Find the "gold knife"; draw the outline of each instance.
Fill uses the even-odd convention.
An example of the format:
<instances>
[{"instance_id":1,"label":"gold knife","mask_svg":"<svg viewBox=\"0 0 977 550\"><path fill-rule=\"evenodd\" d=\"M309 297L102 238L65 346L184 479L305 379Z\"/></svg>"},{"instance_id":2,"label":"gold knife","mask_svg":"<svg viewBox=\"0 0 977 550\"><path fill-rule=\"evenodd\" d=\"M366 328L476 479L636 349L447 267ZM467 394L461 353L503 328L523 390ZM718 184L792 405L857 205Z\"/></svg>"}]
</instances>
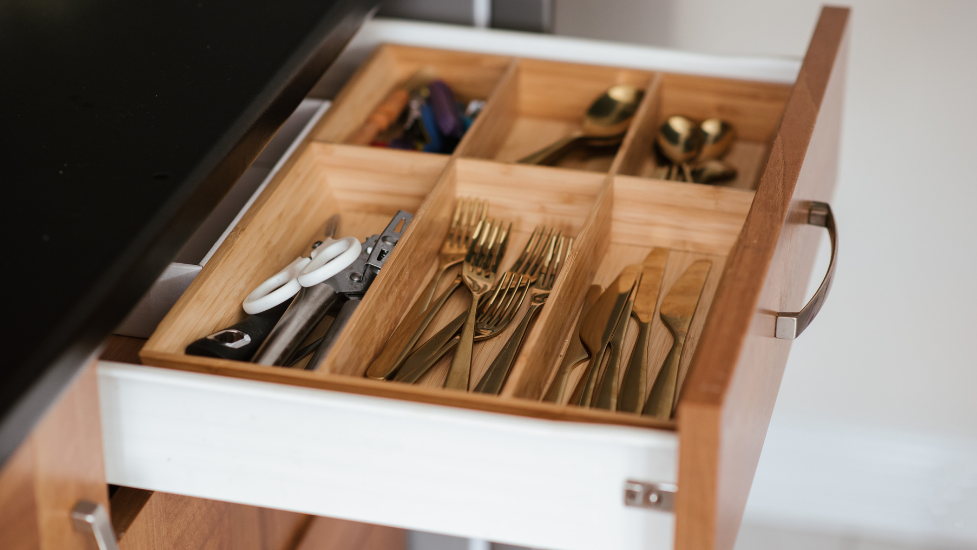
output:
<instances>
[{"instance_id":1,"label":"gold knife","mask_svg":"<svg viewBox=\"0 0 977 550\"><path fill-rule=\"evenodd\" d=\"M594 304L601 295L603 288L599 285L591 285L586 295L583 308L577 324L571 334L571 339L565 352L563 361L558 370L543 400L545 402L561 403L565 393L567 380L574 368L588 359L589 355L580 338L580 334L582 322Z\"/></svg>"},{"instance_id":2,"label":"gold knife","mask_svg":"<svg viewBox=\"0 0 977 550\"><path fill-rule=\"evenodd\" d=\"M654 248L642 262L642 276L632 313L638 323L638 335L632 355L623 377L617 404L617 410L635 413L641 412L647 386L648 352L651 325L656 308L665 269L669 254L668 248Z\"/></svg>"},{"instance_id":3,"label":"gold knife","mask_svg":"<svg viewBox=\"0 0 977 550\"><path fill-rule=\"evenodd\" d=\"M615 411L617 407L619 380L618 374L624 341L637 292L641 282L641 275L639 274L632 288L625 306L621 312L609 344L610 357L598 385L594 407L611 411ZM634 266L640 269L640 265Z\"/></svg>"},{"instance_id":4,"label":"gold knife","mask_svg":"<svg viewBox=\"0 0 977 550\"><path fill-rule=\"evenodd\" d=\"M661 419L668 419L672 416L678 393L678 378L679 364L688 331L712 263L707 260L701 260L693 263L674 284L663 300L660 312L662 320L674 337L673 344L657 376L642 413Z\"/></svg>"},{"instance_id":5,"label":"gold knife","mask_svg":"<svg viewBox=\"0 0 977 550\"><path fill-rule=\"evenodd\" d=\"M625 268L607 288L581 323L580 335L585 346L590 353L591 358L570 399L570 403L584 407L591 407L593 400L597 379L606 348L612 337L621 313L626 304L640 272L640 265L633 265Z\"/></svg>"}]
</instances>

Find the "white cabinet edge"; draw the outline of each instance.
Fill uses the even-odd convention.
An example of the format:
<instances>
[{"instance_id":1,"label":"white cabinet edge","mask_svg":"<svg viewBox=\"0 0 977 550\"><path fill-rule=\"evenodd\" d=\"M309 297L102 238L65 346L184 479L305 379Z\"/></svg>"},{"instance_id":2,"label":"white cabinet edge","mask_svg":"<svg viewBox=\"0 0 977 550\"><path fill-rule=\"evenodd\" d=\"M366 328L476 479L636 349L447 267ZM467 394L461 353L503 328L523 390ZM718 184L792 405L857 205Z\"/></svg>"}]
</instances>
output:
<instances>
[{"instance_id":1,"label":"white cabinet edge","mask_svg":"<svg viewBox=\"0 0 977 550\"><path fill-rule=\"evenodd\" d=\"M491 29L474 29L470 27L433 23L378 18L365 23L346 50L356 50L386 42L418 46L580 63L713 76L791 84L795 82L801 63L799 59L750 56L727 56L696 53L642 45L554 35Z\"/></svg>"},{"instance_id":2,"label":"white cabinet edge","mask_svg":"<svg viewBox=\"0 0 977 550\"><path fill-rule=\"evenodd\" d=\"M674 514L623 506L623 488L626 479L674 483L677 477L678 436L675 432L543 420L337 392L101 361L98 370L107 480L114 484L533 547L567 550L616 549L671 549L674 535Z\"/></svg>"}]
</instances>

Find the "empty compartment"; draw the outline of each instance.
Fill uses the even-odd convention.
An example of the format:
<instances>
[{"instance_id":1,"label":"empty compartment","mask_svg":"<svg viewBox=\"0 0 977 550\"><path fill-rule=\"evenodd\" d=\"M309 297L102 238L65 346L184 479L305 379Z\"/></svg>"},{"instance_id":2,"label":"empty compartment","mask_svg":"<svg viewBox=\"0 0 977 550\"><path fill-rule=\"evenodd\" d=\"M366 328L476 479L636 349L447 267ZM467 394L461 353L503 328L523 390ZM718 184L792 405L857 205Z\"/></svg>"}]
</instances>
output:
<instances>
[{"instance_id":1,"label":"empty compartment","mask_svg":"<svg viewBox=\"0 0 977 550\"><path fill-rule=\"evenodd\" d=\"M603 253L591 258L594 275L591 280L578 282L575 296L582 301L583 291L592 283L605 288L614 281L626 266L640 264L655 247L667 249L668 257L651 321L646 376L647 384L642 393L646 397L673 342L671 334L661 320L660 309L663 300L686 269L698 260L708 260L711 265L698 301L681 357L678 384L683 381L722 274L727 255L735 243L752 203L753 191L652 180L617 175L613 180L613 198L607 205L609 216L596 216L594 229L608 241ZM506 393L515 397L541 399L554 378L568 342L577 337L576 316L571 316L563 323L564 331L537 346L556 351L518 365ZM629 321L618 373L619 379L623 377L637 337L637 323L632 316ZM566 403L585 369L584 362L571 371L562 403Z\"/></svg>"},{"instance_id":2,"label":"empty compartment","mask_svg":"<svg viewBox=\"0 0 977 550\"><path fill-rule=\"evenodd\" d=\"M373 114L383 105L397 105L396 109L386 110L385 120L390 121L393 128L398 122L391 119L406 108L403 104L406 94L402 94L400 102L386 103L393 92L428 81L432 78L441 79L450 87L457 101L464 105L473 100L487 101L512 60L508 57L385 44L379 47L341 91L313 135L313 140L335 143L358 141L372 133L363 128L365 124L371 124ZM384 137L383 130L378 136Z\"/></svg>"},{"instance_id":3,"label":"empty compartment","mask_svg":"<svg viewBox=\"0 0 977 550\"><path fill-rule=\"evenodd\" d=\"M361 242L371 235L381 233L398 210L416 213L437 181L447 162L448 157L337 145L310 143L289 169L272 182L166 317L140 353L144 363L165 366L247 367L264 370L271 369L247 363L184 354L185 347L191 342L245 319L242 301L255 287L302 255L307 255L311 243L322 238L325 221L334 214L341 214L336 237L356 237ZM296 370L275 368L278 372Z\"/></svg>"},{"instance_id":4,"label":"empty compartment","mask_svg":"<svg viewBox=\"0 0 977 550\"><path fill-rule=\"evenodd\" d=\"M526 59L521 59L500 86L486 110L484 120L473 127L472 135L459 148L460 156L495 160L508 163L516 162L567 136L583 133L584 119L590 105L615 84L628 84L643 90L648 87L654 73L639 70ZM576 149L565 156L556 165L569 168L600 172L608 172L618 150L613 144L609 147Z\"/></svg>"},{"instance_id":5,"label":"empty compartment","mask_svg":"<svg viewBox=\"0 0 977 550\"><path fill-rule=\"evenodd\" d=\"M669 164L666 158L656 151L655 141L661 126L670 116L679 115L686 117L697 125L708 119L719 118L730 124L735 132L735 139L721 160L736 170L736 177L716 184L721 186L743 189L755 189L777 130L791 90L790 85L697 76L662 73L651 87L648 104L639 114L633 140L627 151L623 152L618 174L633 175L644 177L662 177L662 171Z\"/></svg>"}]
</instances>

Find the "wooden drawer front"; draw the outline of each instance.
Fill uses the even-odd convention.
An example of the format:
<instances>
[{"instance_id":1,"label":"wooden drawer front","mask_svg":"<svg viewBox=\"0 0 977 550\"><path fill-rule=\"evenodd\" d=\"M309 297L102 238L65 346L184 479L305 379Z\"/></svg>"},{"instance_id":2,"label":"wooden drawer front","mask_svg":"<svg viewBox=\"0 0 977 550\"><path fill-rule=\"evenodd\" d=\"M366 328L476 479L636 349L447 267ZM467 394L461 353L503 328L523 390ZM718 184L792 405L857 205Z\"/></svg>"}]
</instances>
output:
<instances>
[{"instance_id":1,"label":"wooden drawer front","mask_svg":"<svg viewBox=\"0 0 977 550\"><path fill-rule=\"evenodd\" d=\"M731 549L739 526L790 349L790 341L774 338L776 312L800 310L816 254L821 229L807 224L810 201L829 202L836 182L842 106L847 59L849 9L826 8L820 19L779 130L750 213L726 271L691 370L679 408L679 430L683 437L679 482L677 547L684 549Z\"/></svg>"},{"instance_id":2,"label":"wooden drawer front","mask_svg":"<svg viewBox=\"0 0 977 550\"><path fill-rule=\"evenodd\" d=\"M239 224L140 352L141 360L164 370L105 363L101 366L109 481L130 486L530 546L556 548L730 548L733 544L790 345L773 339L770 312L797 310L812 266L817 229L801 225L809 200L828 200L834 182L847 10L825 9L795 87L780 84L383 45L350 82L324 118ZM499 396L442 390L450 357L443 359L413 386L362 377L435 271L437 255L457 197L489 198L491 215L514 221L507 265L518 254L536 223L554 224L577 240ZM688 264L704 258L712 263L679 365L679 379L685 381L675 420L540 402L575 326L588 286L609 283L624 266L640 262L654 246L670 250L660 300ZM299 254L328 214L343 213L339 233L362 238L378 231L398 208L416 213L412 224L318 371L284 369L183 354L187 343L241 320L240 301L255 285ZM451 155L397 151L342 144L393 88L427 60L465 97L487 94L488 103ZM654 179L653 135L665 117L682 112L698 117L721 115L743 130L730 159L741 173L731 186L719 187ZM646 93L618 151L602 159L567 158L554 168L511 163L537 145L530 138L570 134L588 97L613 82L643 83ZM624 505L626 480L670 483L679 484L675 514ZM515 326L475 348L471 377L477 381ZM666 327L655 319L648 356L661 363L672 342ZM467 297L455 295L428 334L466 307ZM539 97L558 86L566 101L545 102Z\"/></svg>"},{"instance_id":3,"label":"wooden drawer front","mask_svg":"<svg viewBox=\"0 0 977 550\"><path fill-rule=\"evenodd\" d=\"M405 532L399 529L311 516L304 514L123 487L119 487L111 498L112 518L120 550L203 550L213 548L226 548L236 550L404 550L406 543Z\"/></svg>"},{"instance_id":4,"label":"wooden drawer front","mask_svg":"<svg viewBox=\"0 0 977 550\"><path fill-rule=\"evenodd\" d=\"M95 365L94 361L79 373L66 391L44 416L30 435L0 471L0 545L5 550L91 550L92 537L75 531L72 524L71 512L78 501L85 500L108 507L108 494L104 473Z\"/></svg>"}]
</instances>

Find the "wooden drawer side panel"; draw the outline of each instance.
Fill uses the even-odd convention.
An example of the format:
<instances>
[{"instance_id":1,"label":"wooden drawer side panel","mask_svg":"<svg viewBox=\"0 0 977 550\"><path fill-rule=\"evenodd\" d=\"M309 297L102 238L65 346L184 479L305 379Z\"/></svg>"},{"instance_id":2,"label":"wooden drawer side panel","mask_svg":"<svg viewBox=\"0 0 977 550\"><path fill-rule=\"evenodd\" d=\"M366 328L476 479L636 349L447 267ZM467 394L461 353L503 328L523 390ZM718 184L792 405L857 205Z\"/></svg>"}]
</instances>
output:
<instances>
[{"instance_id":1,"label":"wooden drawer side panel","mask_svg":"<svg viewBox=\"0 0 977 550\"><path fill-rule=\"evenodd\" d=\"M773 337L775 311L797 311L802 305L822 229L805 224L810 200L828 201L835 185L847 46L848 8L825 8L816 28L741 236L729 257L729 261L679 405L678 424L682 439L680 466L676 549L729 549L733 547L791 344ZM760 288L756 280L766 281Z\"/></svg>"}]
</instances>

